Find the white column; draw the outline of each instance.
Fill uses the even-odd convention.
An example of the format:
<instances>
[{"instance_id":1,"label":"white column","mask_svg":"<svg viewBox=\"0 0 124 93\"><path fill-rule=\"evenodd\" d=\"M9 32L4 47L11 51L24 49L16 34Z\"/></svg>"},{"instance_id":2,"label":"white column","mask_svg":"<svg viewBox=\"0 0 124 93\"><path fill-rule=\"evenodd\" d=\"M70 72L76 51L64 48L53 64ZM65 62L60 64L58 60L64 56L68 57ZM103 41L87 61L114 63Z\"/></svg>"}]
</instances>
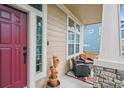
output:
<instances>
[{"instance_id":1,"label":"white column","mask_svg":"<svg viewBox=\"0 0 124 93\"><path fill-rule=\"evenodd\" d=\"M100 53L99 58L102 59L116 59L120 58L119 53L120 53L119 46L119 21L118 14L119 16L118 11L118 5L109 4L107 5L103 5L103 12L102 27L101 37L100 48Z\"/></svg>"},{"instance_id":2,"label":"white column","mask_svg":"<svg viewBox=\"0 0 124 93\"><path fill-rule=\"evenodd\" d=\"M111 68L124 70L124 59L121 58L120 53L120 48L119 39L120 41L119 36L120 38L119 33L120 33L119 28L119 14L118 5L116 4L107 4L103 5L103 11L102 26L101 38L100 47L100 52L98 57L99 58L94 61L94 65L95 65Z\"/></svg>"}]
</instances>

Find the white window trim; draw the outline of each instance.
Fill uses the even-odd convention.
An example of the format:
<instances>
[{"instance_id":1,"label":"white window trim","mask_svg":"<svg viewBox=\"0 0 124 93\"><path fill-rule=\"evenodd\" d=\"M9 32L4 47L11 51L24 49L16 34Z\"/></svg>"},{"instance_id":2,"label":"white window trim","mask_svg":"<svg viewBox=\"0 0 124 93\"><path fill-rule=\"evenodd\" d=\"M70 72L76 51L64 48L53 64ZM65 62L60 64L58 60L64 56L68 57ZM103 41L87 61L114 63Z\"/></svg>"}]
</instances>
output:
<instances>
[{"instance_id":1,"label":"white window trim","mask_svg":"<svg viewBox=\"0 0 124 93\"><path fill-rule=\"evenodd\" d=\"M81 28L81 24L77 21L71 16L68 15L67 18L67 48L66 46L67 50L67 54L66 52L67 56L66 54L67 58L68 59L69 59L73 57L75 57L79 55L81 55L79 54L83 52L82 51L81 46L82 48L81 43L81 35L82 37L81 33L82 35L81 31L82 32ZM74 54L72 55L68 55L68 43L69 45L68 38L68 34L69 30L73 32L74 32L75 37L74 40ZM79 50L79 53L76 53L76 43L77 45L76 40L76 34L79 34L80 36ZM68 19L71 18L74 22L75 29L74 30L70 30L68 23L69 23ZM80 27L80 32L77 32L76 29L76 25L77 23Z\"/></svg>"},{"instance_id":2,"label":"white window trim","mask_svg":"<svg viewBox=\"0 0 124 93\"><path fill-rule=\"evenodd\" d=\"M35 86L36 81L46 76L47 72L47 49L46 45L47 47L47 41L46 43L47 39L47 6L46 4L42 4L43 8L42 9L42 13L36 9L28 5L24 4L13 4L8 6L11 6L19 10L23 11L27 13L27 30L28 28L27 33L27 48L28 46L27 50L28 48L27 53L28 51L27 60L27 87L31 87L34 88ZM36 17L37 15L42 17L43 21L43 61L42 59L43 63L42 63L43 65L42 66L43 68L42 73L36 74Z\"/></svg>"}]
</instances>

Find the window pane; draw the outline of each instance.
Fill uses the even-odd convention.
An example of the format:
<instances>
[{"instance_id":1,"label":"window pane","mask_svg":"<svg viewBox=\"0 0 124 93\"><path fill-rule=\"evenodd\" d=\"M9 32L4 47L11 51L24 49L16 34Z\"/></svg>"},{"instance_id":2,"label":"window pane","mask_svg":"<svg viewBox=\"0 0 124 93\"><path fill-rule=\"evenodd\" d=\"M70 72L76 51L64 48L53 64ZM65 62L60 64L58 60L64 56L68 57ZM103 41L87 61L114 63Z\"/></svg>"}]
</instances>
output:
<instances>
[{"instance_id":1,"label":"window pane","mask_svg":"<svg viewBox=\"0 0 124 93\"><path fill-rule=\"evenodd\" d=\"M42 54L42 46L38 46L37 45L36 50L37 55Z\"/></svg>"},{"instance_id":2,"label":"window pane","mask_svg":"<svg viewBox=\"0 0 124 93\"><path fill-rule=\"evenodd\" d=\"M74 54L75 53L79 53L79 49L80 45L79 47L80 41L80 33L79 35L80 29L80 25L76 24L75 26L75 21L73 19L69 18L68 19L68 54L69 56ZM77 45L76 46L76 44L77 44Z\"/></svg>"},{"instance_id":3,"label":"window pane","mask_svg":"<svg viewBox=\"0 0 124 93\"><path fill-rule=\"evenodd\" d=\"M80 48L79 50L79 44L76 44L76 53L79 53Z\"/></svg>"},{"instance_id":4,"label":"window pane","mask_svg":"<svg viewBox=\"0 0 124 93\"><path fill-rule=\"evenodd\" d=\"M69 20L69 24L68 24L70 28L74 29L74 22L70 17Z\"/></svg>"},{"instance_id":5,"label":"window pane","mask_svg":"<svg viewBox=\"0 0 124 93\"><path fill-rule=\"evenodd\" d=\"M69 31L68 34L68 38L69 42L67 43L74 43L74 32Z\"/></svg>"},{"instance_id":6,"label":"window pane","mask_svg":"<svg viewBox=\"0 0 124 93\"><path fill-rule=\"evenodd\" d=\"M124 28L124 21L121 21L121 28Z\"/></svg>"},{"instance_id":7,"label":"window pane","mask_svg":"<svg viewBox=\"0 0 124 93\"><path fill-rule=\"evenodd\" d=\"M42 11L42 4L28 4L31 6L36 9L40 11Z\"/></svg>"},{"instance_id":8,"label":"window pane","mask_svg":"<svg viewBox=\"0 0 124 93\"><path fill-rule=\"evenodd\" d=\"M40 65L36 65L36 72L42 72L42 64L38 64Z\"/></svg>"},{"instance_id":9,"label":"window pane","mask_svg":"<svg viewBox=\"0 0 124 93\"><path fill-rule=\"evenodd\" d=\"M120 45L122 50L120 51L123 52L124 50L124 40L123 42L124 36L124 5L122 3L120 6L120 26L121 24L120 29L120 34L121 40L120 38L121 41L119 42L122 42L122 45ZM124 54L122 54L123 55L124 57Z\"/></svg>"},{"instance_id":10,"label":"window pane","mask_svg":"<svg viewBox=\"0 0 124 93\"><path fill-rule=\"evenodd\" d=\"M124 51L124 46L122 46L122 51Z\"/></svg>"},{"instance_id":11,"label":"window pane","mask_svg":"<svg viewBox=\"0 0 124 93\"><path fill-rule=\"evenodd\" d=\"M80 32L80 25L76 24L76 31L79 32Z\"/></svg>"},{"instance_id":12,"label":"window pane","mask_svg":"<svg viewBox=\"0 0 124 93\"><path fill-rule=\"evenodd\" d=\"M36 64L38 64L42 63L42 55L37 55L36 58Z\"/></svg>"},{"instance_id":13,"label":"window pane","mask_svg":"<svg viewBox=\"0 0 124 93\"><path fill-rule=\"evenodd\" d=\"M124 38L124 9L122 4L120 10L120 14L121 26L121 38Z\"/></svg>"},{"instance_id":14,"label":"window pane","mask_svg":"<svg viewBox=\"0 0 124 93\"><path fill-rule=\"evenodd\" d=\"M124 40L122 40L122 46L124 46Z\"/></svg>"},{"instance_id":15,"label":"window pane","mask_svg":"<svg viewBox=\"0 0 124 93\"><path fill-rule=\"evenodd\" d=\"M76 34L76 43L80 43L80 35L78 34Z\"/></svg>"},{"instance_id":16,"label":"window pane","mask_svg":"<svg viewBox=\"0 0 124 93\"><path fill-rule=\"evenodd\" d=\"M37 22L36 27L37 25L36 29L37 27L36 32L37 30L36 35L36 72L41 72L42 70L41 71L42 65L41 66L42 60L42 18L38 16L36 18Z\"/></svg>"},{"instance_id":17,"label":"window pane","mask_svg":"<svg viewBox=\"0 0 124 93\"><path fill-rule=\"evenodd\" d=\"M100 41L100 36L101 28L101 24L99 23L100 24L96 24L84 25L84 40L83 49L85 53L98 54L99 53Z\"/></svg>"},{"instance_id":18,"label":"window pane","mask_svg":"<svg viewBox=\"0 0 124 93\"><path fill-rule=\"evenodd\" d=\"M121 38L124 38L124 30L121 30Z\"/></svg>"},{"instance_id":19,"label":"window pane","mask_svg":"<svg viewBox=\"0 0 124 93\"><path fill-rule=\"evenodd\" d=\"M42 44L42 36L38 36L37 34L37 44Z\"/></svg>"},{"instance_id":20,"label":"window pane","mask_svg":"<svg viewBox=\"0 0 124 93\"><path fill-rule=\"evenodd\" d=\"M74 54L74 44L68 44L68 55L70 55Z\"/></svg>"}]
</instances>

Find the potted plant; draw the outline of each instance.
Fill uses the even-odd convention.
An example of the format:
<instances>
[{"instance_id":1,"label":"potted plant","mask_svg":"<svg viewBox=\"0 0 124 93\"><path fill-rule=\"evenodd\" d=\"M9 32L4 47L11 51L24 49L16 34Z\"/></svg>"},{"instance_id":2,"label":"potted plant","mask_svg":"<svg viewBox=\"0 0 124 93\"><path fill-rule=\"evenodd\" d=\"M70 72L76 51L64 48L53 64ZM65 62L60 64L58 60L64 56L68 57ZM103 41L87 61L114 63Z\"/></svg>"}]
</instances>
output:
<instances>
[{"instance_id":1,"label":"potted plant","mask_svg":"<svg viewBox=\"0 0 124 93\"><path fill-rule=\"evenodd\" d=\"M53 65L56 69L57 68L60 61L59 60L57 56L53 56Z\"/></svg>"},{"instance_id":2,"label":"potted plant","mask_svg":"<svg viewBox=\"0 0 124 93\"><path fill-rule=\"evenodd\" d=\"M53 66L50 67L50 73L49 80L47 82L47 87L52 87L59 88L60 86L60 81L58 79L58 73L56 69L59 63L59 60L57 56L53 56Z\"/></svg>"},{"instance_id":3,"label":"potted plant","mask_svg":"<svg viewBox=\"0 0 124 93\"><path fill-rule=\"evenodd\" d=\"M56 70L52 65L50 68L50 72L53 73L57 72L56 71Z\"/></svg>"},{"instance_id":4,"label":"potted plant","mask_svg":"<svg viewBox=\"0 0 124 93\"><path fill-rule=\"evenodd\" d=\"M56 75L51 74L50 78L49 76L49 81L51 85L55 86L59 85L57 83L58 80Z\"/></svg>"}]
</instances>

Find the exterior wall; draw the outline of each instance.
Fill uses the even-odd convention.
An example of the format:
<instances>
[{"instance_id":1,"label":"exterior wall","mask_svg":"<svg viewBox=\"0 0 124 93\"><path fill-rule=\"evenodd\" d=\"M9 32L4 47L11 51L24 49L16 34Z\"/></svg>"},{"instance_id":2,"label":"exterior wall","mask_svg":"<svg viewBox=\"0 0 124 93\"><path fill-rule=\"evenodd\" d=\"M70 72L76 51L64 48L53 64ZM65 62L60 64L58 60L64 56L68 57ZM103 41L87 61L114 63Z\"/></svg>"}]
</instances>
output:
<instances>
[{"instance_id":1,"label":"exterior wall","mask_svg":"<svg viewBox=\"0 0 124 93\"><path fill-rule=\"evenodd\" d=\"M69 67L66 56L67 50L66 52L67 48L66 50L67 42L67 15L59 8L54 4L52 5L48 4L50 5L47 5L47 43L48 41L47 50L47 77L45 78L44 78L37 80L35 87L39 88L44 87L44 85L48 77L49 74L49 67L51 66L52 58L53 55L57 55L60 59L61 63L60 63L58 68L59 76L63 75L64 74L68 71Z\"/></svg>"},{"instance_id":2,"label":"exterior wall","mask_svg":"<svg viewBox=\"0 0 124 93\"><path fill-rule=\"evenodd\" d=\"M47 47L47 51L48 49L47 53L48 61L47 60L48 64L48 70L50 65L51 65L51 60L53 55L57 55L60 59L61 63L59 64L58 71L60 76L64 74L68 69L68 67L66 57L66 52L67 36L67 15L59 8L55 5L48 5L48 23L47 21L48 27L47 40L49 44Z\"/></svg>"},{"instance_id":3,"label":"exterior wall","mask_svg":"<svg viewBox=\"0 0 124 93\"><path fill-rule=\"evenodd\" d=\"M98 66L94 66L94 77L96 78L96 82L94 82L94 86L92 87L97 88L119 88L124 87L124 71L115 69L113 69L105 67Z\"/></svg>"},{"instance_id":4,"label":"exterior wall","mask_svg":"<svg viewBox=\"0 0 124 93\"><path fill-rule=\"evenodd\" d=\"M35 87L37 88L41 88L45 87L46 79L47 81L46 77L41 79L40 79L36 81Z\"/></svg>"}]
</instances>

